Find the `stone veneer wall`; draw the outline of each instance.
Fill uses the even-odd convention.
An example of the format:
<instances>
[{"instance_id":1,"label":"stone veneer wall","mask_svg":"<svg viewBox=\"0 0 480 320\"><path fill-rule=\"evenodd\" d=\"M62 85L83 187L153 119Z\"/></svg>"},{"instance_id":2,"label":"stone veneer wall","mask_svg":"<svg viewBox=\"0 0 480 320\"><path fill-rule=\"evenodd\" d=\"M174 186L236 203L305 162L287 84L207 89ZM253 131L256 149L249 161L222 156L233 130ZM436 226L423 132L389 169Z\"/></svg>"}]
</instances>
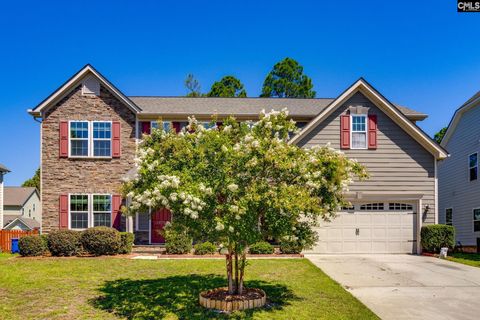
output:
<instances>
[{"instance_id":1,"label":"stone veneer wall","mask_svg":"<svg viewBox=\"0 0 480 320\"><path fill-rule=\"evenodd\" d=\"M101 85L100 96L83 96L80 84L76 89L47 111L42 124L42 168L41 173L42 177L41 196L42 201L43 225L42 231L47 233L52 230L58 229L59 223L59 198L60 194L77 193L100 193L119 194L121 185L121 177L133 167L136 146L135 137L135 114L105 88ZM121 121L121 157L116 159L79 159L59 158L59 124L60 120L88 120Z\"/></svg>"}]
</instances>

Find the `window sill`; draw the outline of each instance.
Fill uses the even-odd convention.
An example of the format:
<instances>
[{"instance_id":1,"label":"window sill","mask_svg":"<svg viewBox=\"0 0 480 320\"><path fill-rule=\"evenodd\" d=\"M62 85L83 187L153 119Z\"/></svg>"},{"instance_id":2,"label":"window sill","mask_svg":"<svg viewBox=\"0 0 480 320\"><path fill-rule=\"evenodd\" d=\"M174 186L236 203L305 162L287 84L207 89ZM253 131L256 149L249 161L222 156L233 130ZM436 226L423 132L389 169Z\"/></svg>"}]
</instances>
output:
<instances>
[{"instance_id":1,"label":"window sill","mask_svg":"<svg viewBox=\"0 0 480 320\"><path fill-rule=\"evenodd\" d=\"M113 159L113 157L109 156L102 157L98 156L97 157L81 156L69 156L68 159L72 159L89 160L106 160Z\"/></svg>"}]
</instances>

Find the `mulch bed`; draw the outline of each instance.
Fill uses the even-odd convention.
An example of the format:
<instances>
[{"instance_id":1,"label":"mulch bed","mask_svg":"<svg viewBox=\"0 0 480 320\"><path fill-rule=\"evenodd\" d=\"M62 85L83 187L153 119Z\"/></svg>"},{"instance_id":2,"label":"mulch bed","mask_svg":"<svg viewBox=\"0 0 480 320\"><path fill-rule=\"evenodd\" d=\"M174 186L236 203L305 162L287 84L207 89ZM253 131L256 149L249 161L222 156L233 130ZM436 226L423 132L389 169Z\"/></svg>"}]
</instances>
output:
<instances>
[{"instance_id":1,"label":"mulch bed","mask_svg":"<svg viewBox=\"0 0 480 320\"><path fill-rule=\"evenodd\" d=\"M243 288L243 295L232 295L228 294L228 288L218 288L216 289L210 290L203 293L202 292L202 296L209 299L227 301L241 301L257 299L263 298L265 294L262 290L254 288Z\"/></svg>"}]
</instances>

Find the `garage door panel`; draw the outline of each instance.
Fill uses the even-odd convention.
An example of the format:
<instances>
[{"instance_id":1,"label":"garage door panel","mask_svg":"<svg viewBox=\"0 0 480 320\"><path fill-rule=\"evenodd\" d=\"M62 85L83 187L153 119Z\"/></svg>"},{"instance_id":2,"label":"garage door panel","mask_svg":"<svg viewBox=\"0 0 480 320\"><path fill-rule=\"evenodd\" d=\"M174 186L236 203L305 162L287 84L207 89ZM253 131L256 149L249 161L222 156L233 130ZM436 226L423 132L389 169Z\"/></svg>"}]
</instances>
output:
<instances>
[{"instance_id":1,"label":"garage door panel","mask_svg":"<svg viewBox=\"0 0 480 320\"><path fill-rule=\"evenodd\" d=\"M372 216L369 214L363 215L365 214L352 214L352 216L356 216L357 219L356 220L357 225L362 226L362 225L366 225L370 226L372 223Z\"/></svg>"},{"instance_id":2,"label":"garage door panel","mask_svg":"<svg viewBox=\"0 0 480 320\"><path fill-rule=\"evenodd\" d=\"M402 222L401 215L392 213L387 215L387 219L386 224L388 224L390 226L397 226L401 225L401 220Z\"/></svg>"},{"instance_id":3,"label":"garage door panel","mask_svg":"<svg viewBox=\"0 0 480 320\"><path fill-rule=\"evenodd\" d=\"M356 216L353 214L342 214L339 223L340 221L340 224L345 226L346 225L355 225L356 223Z\"/></svg>"},{"instance_id":4,"label":"garage door panel","mask_svg":"<svg viewBox=\"0 0 480 320\"><path fill-rule=\"evenodd\" d=\"M361 240L357 242L357 251L355 252L371 253L372 251L372 242L370 241L361 241Z\"/></svg>"},{"instance_id":5,"label":"garage door panel","mask_svg":"<svg viewBox=\"0 0 480 320\"><path fill-rule=\"evenodd\" d=\"M343 251L346 253L356 253L357 251L357 241L344 241L343 244Z\"/></svg>"},{"instance_id":6,"label":"garage door panel","mask_svg":"<svg viewBox=\"0 0 480 320\"><path fill-rule=\"evenodd\" d=\"M342 231L343 239L348 240L355 240L357 237L356 232L356 228L346 227L348 228L343 228Z\"/></svg>"},{"instance_id":7,"label":"garage door panel","mask_svg":"<svg viewBox=\"0 0 480 320\"><path fill-rule=\"evenodd\" d=\"M342 229L336 228L328 228L327 231L327 239L331 239L333 240L338 239L336 240L341 240L343 236L343 232Z\"/></svg>"},{"instance_id":8,"label":"garage door panel","mask_svg":"<svg viewBox=\"0 0 480 320\"><path fill-rule=\"evenodd\" d=\"M363 227L365 228L360 227L359 230L357 237L359 241L366 240L371 240L372 238L372 229Z\"/></svg>"},{"instance_id":9,"label":"garage door panel","mask_svg":"<svg viewBox=\"0 0 480 320\"><path fill-rule=\"evenodd\" d=\"M386 224L387 223L385 214L375 214L377 215L372 215L372 225L380 225L382 226Z\"/></svg>"},{"instance_id":10,"label":"garage door panel","mask_svg":"<svg viewBox=\"0 0 480 320\"><path fill-rule=\"evenodd\" d=\"M318 253L411 253L415 251L416 245L415 239L416 233L416 215L411 212L399 211L386 211L366 211L344 212L338 213L336 218L331 222L323 224L323 227L318 228L319 241L312 251Z\"/></svg>"}]
</instances>

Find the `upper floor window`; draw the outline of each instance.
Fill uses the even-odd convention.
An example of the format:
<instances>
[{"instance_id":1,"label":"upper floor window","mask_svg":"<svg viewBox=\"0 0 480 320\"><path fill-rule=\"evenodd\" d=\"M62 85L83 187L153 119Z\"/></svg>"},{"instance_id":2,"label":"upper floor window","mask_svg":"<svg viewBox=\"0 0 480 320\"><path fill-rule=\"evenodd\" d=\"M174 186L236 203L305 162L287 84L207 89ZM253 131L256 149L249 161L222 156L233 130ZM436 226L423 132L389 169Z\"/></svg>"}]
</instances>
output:
<instances>
[{"instance_id":1,"label":"upper floor window","mask_svg":"<svg viewBox=\"0 0 480 320\"><path fill-rule=\"evenodd\" d=\"M112 123L108 121L70 121L69 139L70 153L70 157L112 157Z\"/></svg>"},{"instance_id":2,"label":"upper floor window","mask_svg":"<svg viewBox=\"0 0 480 320\"><path fill-rule=\"evenodd\" d=\"M447 208L445 211L446 220L445 224L448 225L452 225L453 219L453 209L451 208Z\"/></svg>"},{"instance_id":3,"label":"upper floor window","mask_svg":"<svg viewBox=\"0 0 480 320\"><path fill-rule=\"evenodd\" d=\"M89 156L89 121L71 121L70 124L70 156Z\"/></svg>"},{"instance_id":4,"label":"upper floor window","mask_svg":"<svg viewBox=\"0 0 480 320\"><path fill-rule=\"evenodd\" d=\"M352 127L351 128L351 142L352 140L351 149L367 149L367 134L366 115L352 115L351 118Z\"/></svg>"},{"instance_id":5,"label":"upper floor window","mask_svg":"<svg viewBox=\"0 0 480 320\"><path fill-rule=\"evenodd\" d=\"M93 124L93 155L96 157L111 157L111 122L98 122L94 121Z\"/></svg>"},{"instance_id":6,"label":"upper floor window","mask_svg":"<svg viewBox=\"0 0 480 320\"><path fill-rule=\"evenodd\" d=\"M476 153L474 153L469 156L469 179L470 181L477 180L478 174L478 154Z\"/></svg>"},{"instance_id":7,"label":"upper floor window","mask_svg":"<svg viewBox=\"0 0 480 320\"><path fill-rule=\"evenodd\" d=\"M169 132L172 128L172 122L168 121L163 121L159 123L158 121L151 121L151 128L153 128L157 129L162 128L164 131Z\"/></svg>"},{"instance_id":8,"label":"upper floor window","mask_svg":"<svg viewBox=\"0 0 480 320\"><path fill-rule=\"evenodd\" d=\"M474 228L474 232L480 231L480 208L478 208L473 210L473 218Z\"/></svg>"}]
</instances>

